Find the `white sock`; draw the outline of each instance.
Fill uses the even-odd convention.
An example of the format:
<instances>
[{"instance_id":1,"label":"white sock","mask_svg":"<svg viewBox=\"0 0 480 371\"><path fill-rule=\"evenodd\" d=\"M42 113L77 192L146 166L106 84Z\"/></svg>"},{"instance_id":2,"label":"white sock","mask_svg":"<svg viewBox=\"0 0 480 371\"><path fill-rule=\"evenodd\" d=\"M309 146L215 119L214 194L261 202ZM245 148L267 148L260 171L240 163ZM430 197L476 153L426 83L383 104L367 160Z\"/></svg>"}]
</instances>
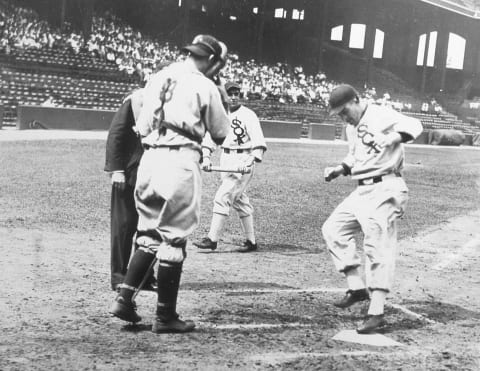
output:
<instances>
[{"instance_id":1,"label":"white sock","mask_svg":"<svg viewBox=\"0 0 480 371\"><path fill-rule=\"evenodd\" d=\"M240 218L241 223L247 240L250 240L254 245L255 243L255 236L254 231L253 216L251 215L248 216Z\"/></svg>"},{"instance_id":2,"label":"white sock","mask_svg":"<svg viewBox=\"0 0 480 371\"><path fill-rule=\"evenodd\" d=\"M371 294L371 300L368 312L369 315L379 315L384 313L384 307L386 299L387 293L386 291L380 290L373 290Z\"/></svg>"},{"instance_id":3,"label":"white sock","mask_svg":"<svg viewBox=\"0 0 480 371\"><path fill-rule=\"evenodd\" d=\"M210 230L208 234L208 236L212 241L217 242L220 238L223 227L228 216L216 213L213 213L212 217Z\"/></svg>"},{"instance_id":4,"label":"white sock","mask_svg":"<svg viewBox=\"0 0 480 371\"><path fill-rule=\"evenodd\" d=\"M358 290L365 289L365 284L359 273L358 268L355 268L348 270L346 274L347 283L350 290Z\"/></svg>"}]
</instances>

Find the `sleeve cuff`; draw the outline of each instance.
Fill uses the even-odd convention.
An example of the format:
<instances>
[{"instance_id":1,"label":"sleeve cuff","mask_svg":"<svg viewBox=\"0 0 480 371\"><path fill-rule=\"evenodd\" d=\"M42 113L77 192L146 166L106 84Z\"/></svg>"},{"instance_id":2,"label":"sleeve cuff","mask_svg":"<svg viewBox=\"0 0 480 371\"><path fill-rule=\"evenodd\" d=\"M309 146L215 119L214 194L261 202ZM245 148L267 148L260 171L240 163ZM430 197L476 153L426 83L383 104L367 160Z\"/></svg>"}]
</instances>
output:
<instances>
[{"instance_id":1,"label":"sleeve cuff","mask_svg":"<svg viewBox=\"0 0 480 371\"><path fill-rule=\"evenodd\" d=\"M410 134L402 132L399 132L399 133L401 137L401 141L402 143L406 143L413 140L414 138Z\"/></svg>"},{"instance_id":2,"label":"sleeve cuff","mask_svg":"<svg viewBox=\"0 0 480 371\"><path fill-rule=\"evenodd\" d=\"M346 163L342 163L341 165L344 171L344 175L351 175L351 167L349 167Z\"/></svg>"}]
</instances>

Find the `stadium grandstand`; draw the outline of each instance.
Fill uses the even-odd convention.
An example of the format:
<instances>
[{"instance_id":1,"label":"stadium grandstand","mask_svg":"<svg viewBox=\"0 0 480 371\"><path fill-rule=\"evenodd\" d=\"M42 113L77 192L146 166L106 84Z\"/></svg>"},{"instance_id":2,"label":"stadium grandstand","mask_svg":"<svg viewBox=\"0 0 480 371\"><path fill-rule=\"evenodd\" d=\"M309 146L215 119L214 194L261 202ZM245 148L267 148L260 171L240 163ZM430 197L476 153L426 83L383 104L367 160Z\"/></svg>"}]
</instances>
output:
<instances>
[{"instance_id":1,"label":"stadium grandstand","mask_svg":"<svg viewBox=\"0 0 480 371\"><path fill-rule=\"evenodd\" d=\"M136 1L90 0L51 1L47 0L0 0L0 99L3 106L3 126L15 126L18 106L42 106L104 110L115 110L131 90L146 83L150 75L161 66L184 57L178 48L198 33L211 33L226 41L231 52L222 76L226 80L235 80L242 85L242 96L261 118L305 122L332 122L327 113L328 96L333 87L342 82L353 84L371 103L388 105L421 119L427 129L456 129L468 134L480 133L480 79L476 78L480 70L480 41L475 36L480 27L480 0L391 0L392 11L386 12L383 1L325 0L321 1L255 0L233 1L150 0L138 5Z\"/></svg>"}]
</instances>

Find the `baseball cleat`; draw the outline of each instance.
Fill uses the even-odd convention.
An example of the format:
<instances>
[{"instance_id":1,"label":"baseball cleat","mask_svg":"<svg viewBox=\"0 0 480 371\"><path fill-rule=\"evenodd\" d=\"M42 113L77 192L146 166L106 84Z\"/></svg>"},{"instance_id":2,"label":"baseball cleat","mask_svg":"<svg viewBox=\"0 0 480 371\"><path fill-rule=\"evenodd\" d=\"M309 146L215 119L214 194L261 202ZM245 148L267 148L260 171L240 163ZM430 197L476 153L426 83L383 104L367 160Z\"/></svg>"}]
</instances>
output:
<instances>
[{"instance_id":1,"label":"baseball cleat","mask_svg":"<svg viewBox=\"0 0 480 371\"><path fill-rule=\"evenodd\" d=\"M361 327L357 328L356 330L358 334L367 334L373 332L379 328L385 326L386 322L383 314L379 314L381 315L370 315Z\"/></svg>"},{"instance_id":2,"label":"baseball cleat","mask_svg":"<svg viewBox=\"0 0 480 371\"><path fill-rule=\"evenodd\" d=\"M194 245L201 249L208 249L212 250L212 251L216 249L218 243L213 241L208 237L206 237L204 238L198 242L194 242L193 245Z\"/></svg>"},{"instance_id":3,"label":"baseball cleat","mask_svg":"<svg viewBox=\"0 0 480 371\"><path fill-rule=\"evenodd\" d=\"M336 307L344 309L349 307L356 303L361 301L368 300L369 298L369 294L367 290L365 289L361 289L359 290L348 290L346 293L345 297L333 303Z\"/></svg>"},{"instance_id":4,"label":"baseball cleat","mask_svg":"<svg viewBox=\"0 0 480 371\"><path fill-rule=\"evenodd\" d=\"M257 250L258 249L258 245L256 243L254 244L249 240L248 240L244 243L243 247L237 250L239 252L245 253L246 252L252 252Z\"/></svg>"},{"instance_id":5,"label":"baseball cleat","mask_svg":"<svg viewBox=\"0 0 480 371\"><path fill-rule=\"evenodd\" d=\"M135 323L141 321L141 317L136 313L136 308L134 303L130 302L126 302L122 296L118 296L116 299L109 312L114 316L118 318L127 322Z\"/></svg>"},{"instance_id":6,"label":"baseball cleat","mask_svg":"<svg viewBox=\"0 0 480 371\"><path fill-rule=\"evenodd\" d=\"M194 322L189 320L183 321L178 318L174 318L170 320L166 321L162 320L158 317L153 321L152 332L155 333L183 333L190 332L194 330L195 326Z\"/></svg>"}]
</instances>

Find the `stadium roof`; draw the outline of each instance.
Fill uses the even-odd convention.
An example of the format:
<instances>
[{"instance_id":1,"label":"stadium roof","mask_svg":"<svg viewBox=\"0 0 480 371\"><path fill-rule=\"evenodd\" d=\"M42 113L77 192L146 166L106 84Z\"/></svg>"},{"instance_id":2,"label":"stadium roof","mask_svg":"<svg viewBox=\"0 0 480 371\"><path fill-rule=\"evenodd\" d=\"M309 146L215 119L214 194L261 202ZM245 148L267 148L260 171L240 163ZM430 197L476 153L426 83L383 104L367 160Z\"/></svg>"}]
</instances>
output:
<instances>
[{"instance_id":1,"label":"stadium roof","mask_svg":"<svg viewBox=\"0 0 480 371\"><path fill-rule=\"evenodd\" d=\"M421 1L456 13L473 18L480 19L480 0L421 0Z\"/></svg>"}]
</instances>

